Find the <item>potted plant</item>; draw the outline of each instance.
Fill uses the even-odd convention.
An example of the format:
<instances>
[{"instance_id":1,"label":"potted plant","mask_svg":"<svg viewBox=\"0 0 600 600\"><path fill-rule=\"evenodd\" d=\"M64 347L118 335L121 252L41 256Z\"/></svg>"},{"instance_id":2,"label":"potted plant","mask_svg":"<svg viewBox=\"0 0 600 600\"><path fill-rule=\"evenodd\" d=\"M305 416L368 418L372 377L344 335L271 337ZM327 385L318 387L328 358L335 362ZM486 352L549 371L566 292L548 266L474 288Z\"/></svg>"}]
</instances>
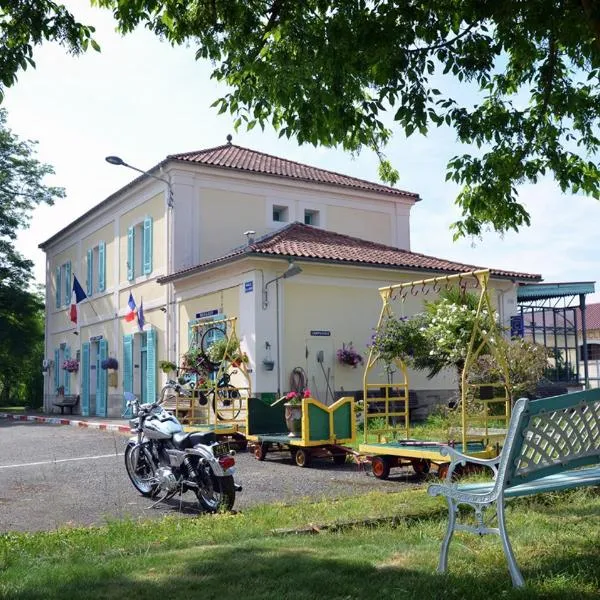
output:
<instances>
[{"instance_id":1,"label":"potted plant","mask_svg":"<svg viewBox=\"0 0 600 600\"><path fill-rule=\"evenodd\" d=\"M79 364L78 360L74 359L67 359L65 360L64 360L62 365L62 369L70 373L74 373L78 371L79 365Z\"/></svg>"},{"instance_id":2,"label":"potted plant","mask_svg":"<svg viewBox=\"0 0 600 600\"><path fill-rule=\"evenodd\" d=\"M347 345L342 343L342 348L337 350L337 358L340 363L356 368L358 365L363 363L363 358L353 347L352 341Z\"/></svg>"},{"instance_id":3,"label":"potted plant","mask_svg":"<svg viewBox=\"0 0 600 600\"><path fill-rule=\"evenodd\" d=\"M209 360L213 363L219 364L225 360L229 360L234 366L238 366L243 362L248 362L247 355L241 351L240 343L236 335L234 334L229 337L223 337L215 341L208 347L207 354Z\"/></svg>"},{"instance_id":4,"label":"potted plant","mask_svg":"<svg viewBox=\"0 0 600 600\"><path fill-rule=\"evenodd\" d=\"M212 369L201 349L196 346L191 346L182 356L182 366L184 370L205 378Z\"/></svg>"},{"instance_id":5,"label":"potted plant","mask_svg":"<svg viewBox=\"0 0 600 600\"><path fill-rule=\"evenodd\" d=\"M103 370L107 370L116 371L118 368L118 361L117 359L113 357L109 357L101 362L101 367Z\"/></svg>"},{"instance_id":6,"label":"potted plant","mask_svg":"<svg viewBox=\"0 0 600 600\"><path fill-rule=\"evenodd\" d=\"M302 399L311 397L311 390L307 388L302 391L291 391L279 400L285 400L284 406L285 408L285 419L289 432L289 437L297 437L301 435L302 423Z\"/></svg>"},{"instance_id":7,"label":"potted plant","mask_svg":"<svg viewBox=\"0 0 600 600\"><path fill-rule=\"evenodd\" d=\"M263 366L264 367L266 371L272 371L274 368L274 364L275 366L274 360L273 360L269 358L264 358L262 362Z\"/></svg>"},{"instance_id":8,"label":"potted plant","mask_svg":"<svg viewBox=\"0 0 600 600\"><path fill-rule=\"evenodd\" d=\"M169 373L176 372L177 368L176 364L170 361L169 361L164 360L159 362L159 367L163 373L167 374L168 375Z\"/></svg>"}]
</instances>

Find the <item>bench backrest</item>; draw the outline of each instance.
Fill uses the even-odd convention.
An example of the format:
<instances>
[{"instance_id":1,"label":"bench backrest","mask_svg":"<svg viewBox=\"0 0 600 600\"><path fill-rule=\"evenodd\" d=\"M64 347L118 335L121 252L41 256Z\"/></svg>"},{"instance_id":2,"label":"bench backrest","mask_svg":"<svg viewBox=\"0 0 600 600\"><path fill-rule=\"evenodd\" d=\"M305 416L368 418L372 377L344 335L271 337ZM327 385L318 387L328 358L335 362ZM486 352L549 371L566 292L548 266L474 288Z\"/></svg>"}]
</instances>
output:
<instances>
[{"instance_id":1,"label":"bench backrest","mask_svg":"<svg viewBox=\"0 0 600 600\"><path fill-rule=\"evenodd\" d=\"M536 400L519 399L515 405L498 469L497 485L507 488L562 471L600 462L600 388Z\"/></svg>"}]
</instances>

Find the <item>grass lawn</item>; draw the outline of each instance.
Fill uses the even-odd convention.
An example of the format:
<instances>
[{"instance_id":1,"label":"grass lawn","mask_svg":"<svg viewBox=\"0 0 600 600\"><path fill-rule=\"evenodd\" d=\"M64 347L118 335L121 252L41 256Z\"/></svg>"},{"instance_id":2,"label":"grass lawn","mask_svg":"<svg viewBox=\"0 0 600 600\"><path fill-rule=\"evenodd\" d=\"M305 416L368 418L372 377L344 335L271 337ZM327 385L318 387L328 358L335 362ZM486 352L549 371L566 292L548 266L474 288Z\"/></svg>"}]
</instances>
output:
<instances>
[{"instance_id":1,"label":"grass lawn","mask_svg":"<svg viewBox=\"0 0 600 600\"><path fill-rule=\"evenodd\" d=\"M290 506L272 505L254 508L244 513L138 522L115 522L101 528L64 529L46 533L0 535L0 598L23 599L97 599L216 598L312 600L316 598L348 600L456 598L596 598L600 598L600 495L597 488L513 501L508 511L508 524L517 557L527 583L525 590L513 590L498 538L456 533L450 552L450 574L441 577L434 572L446 523L444 501L428 497L422 489L394 494L372 493L359 497ZM321 532L303 535L280 531L312 525ZM347 526L348 522L371 516L377 524Z\"/></svg>"}]
</instances>

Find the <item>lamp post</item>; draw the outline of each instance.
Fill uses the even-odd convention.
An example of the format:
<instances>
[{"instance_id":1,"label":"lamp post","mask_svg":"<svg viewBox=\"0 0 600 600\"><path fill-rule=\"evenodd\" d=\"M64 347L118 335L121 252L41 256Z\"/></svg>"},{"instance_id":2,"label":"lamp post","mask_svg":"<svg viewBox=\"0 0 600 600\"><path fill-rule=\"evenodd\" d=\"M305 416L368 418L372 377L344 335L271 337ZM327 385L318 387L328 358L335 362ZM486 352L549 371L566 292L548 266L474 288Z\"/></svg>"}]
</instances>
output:
<instances>
[{"instance_id":1,"label":"lamp post","mask_svg":"<svg viewBox=\"0 0 600 600\"><path fill-rule=\"evenodd\" d=\"M170 179L166 179L152 174L148 172L131 165L127 163L121 158L117 156L112 155L105 157L106 162L113 165L118 166L122 166L126 167L143 174L149 177L157 180L167 184L169 194L167 203L169 208L173 208L174 204L174 200L172 186Z\"/></svg>"},{"instance_id":2,"label":"lamp post","mask_svg":"<svg viewBox=\"0 0 600 600\"><path fill-rule=\"evenodd\" d=\"M264 284L262 294L263 292L263 301L262 306L263 310L267 309L269 303L268 298L268 286L272 283L276 283L276 333L277 355L277 396L281 397L281 354L280 349L279 296L279 288L278 281L281 279L286 279L294 276L302 272L302 269L292 261L290 260L287 270L281 275L270 280Z\"/></svg>"},{"instance_id":3,"label":"lamp post","mask_svg":"<svg viewBox=\"0 0 600 600\"><path fill-rule=\"evenodd\" d=\"M127 163L120 156L111 155L104 158L107 163L116 166L123 166L166 184L168 192L167 206L172 210L174 207L174 195L170 175L167 179L152 174ZM167 268L169 273L173 273L173 243L174 245L173 216L170 210L166 213L168 234L167 255ZM165 309L167 358L170 360L172 355L170 346L171 334L171 329L169 319L169 312ZM169 283L167 287L167 307L173 306L173 284ZM173 332L173 339L176 339L176 332ZM172 352L175 353L175 345Z\"/></svg>"}]
</instances>

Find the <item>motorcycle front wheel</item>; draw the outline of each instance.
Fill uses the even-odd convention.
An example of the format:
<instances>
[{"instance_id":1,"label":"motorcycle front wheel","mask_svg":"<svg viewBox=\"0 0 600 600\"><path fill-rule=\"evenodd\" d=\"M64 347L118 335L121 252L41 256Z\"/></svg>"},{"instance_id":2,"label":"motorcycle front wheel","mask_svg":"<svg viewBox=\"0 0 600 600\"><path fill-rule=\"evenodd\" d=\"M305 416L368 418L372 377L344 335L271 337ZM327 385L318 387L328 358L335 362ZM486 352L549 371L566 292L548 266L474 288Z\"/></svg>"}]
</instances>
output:
<instances>
[{"instance_id":1,"label":"motorcycle front wheel","mask_svg":"<svg viewBox=\"0 0 600 600\"><path fill-rule=\"evenodd\" d=\"M195 491L198 501L204 510L209 512L228 511L232 509L235 499L235 490L233 476L216 477L209 468L197 479L198 487Z\"/></svg>"},{"instance_id":2,"label":"motorcycle front wheel","mask_svg":"<svg viewBox=\"0 0 600 600\"><path fill-rule=\"evenodd\" d=\"M143 446L130 444L126 447L124 455L125 465L127 473L134 487L144 496L148 497L153 496L156 490L157 486L153 461L150 452Z\"/></svg>"}]
</instances>

